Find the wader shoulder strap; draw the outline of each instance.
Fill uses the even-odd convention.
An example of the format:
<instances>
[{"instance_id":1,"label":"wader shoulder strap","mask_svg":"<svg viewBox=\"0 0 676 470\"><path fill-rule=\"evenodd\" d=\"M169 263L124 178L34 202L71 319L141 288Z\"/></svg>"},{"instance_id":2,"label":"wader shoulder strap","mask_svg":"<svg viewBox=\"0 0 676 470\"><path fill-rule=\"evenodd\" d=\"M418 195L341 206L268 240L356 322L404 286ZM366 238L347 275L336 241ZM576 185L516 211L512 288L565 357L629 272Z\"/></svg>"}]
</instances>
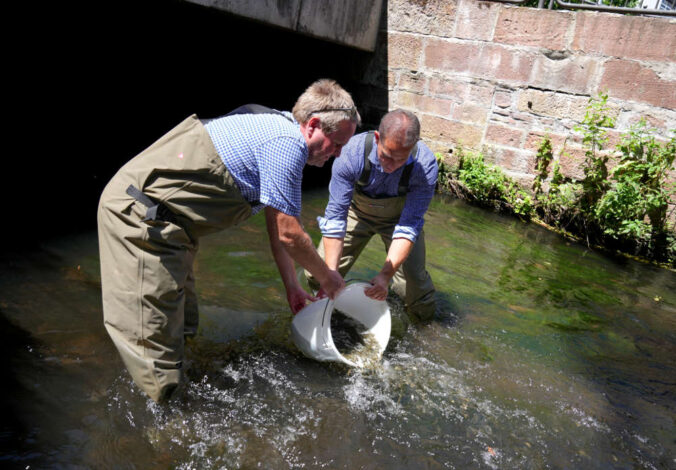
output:
<instances>
[{"instance_id":1,"label":"wader shoulder strap","mask_svg":"<svg viewBox=\"0 0 676 470\"><path fill-rule=\"evenodd\" d=\"M399 182L398 193L401 196L405 195L408 191L409 182L412 171L414 166L414 162L412 162L405 166L403 171ZM412 150L411 154L415 160L417 156L418 146L417 142Z\"/></svg>"},{"instance_id":2,"label":"wader shoulder strap","mask_svg":"<svg viewBox=\"0 0 676 470\"><path fill-rule=\"evenodd\" d=\"M364 148L364 167L357 184L358 189L360 189L368 183L371 169L371 163L368 157L372 150L375 141L374 132L370 130L365 137ZM401 196L405 195L408 191L409 181L414 165L412 163L405 166L399 181L398 190L398 195ZM416 143L410 154L415 158L417 157L418 147L418 143Z\"/></svg>"},{"instance_id":3,"label":"wader shoulder strap","mask_svg":"<svg viewBox=\"0 0 676 470\"><path fill-rule=\"evenodd\" d=\"M366 185L368 181L370 175L371 167L371 163L368 157L372 150L374 142L374 131L369 131L365 137L364 146L364 164L362 172L358 181L357 182L357 186L360 188Z\"/></svg>"},{"instance_id":4,"label":"wader shoulder strap","mask_svg":"<svg viewBox=\"0 0 676 470\"><path fill-rule=\"evenodd\" d=\"M271 108L262 105L256 104L247 104L242 106L241 106L230 112L225 116L230 116L240 114L275 114L280 115L290 121L292 121L291 119L281 112Z\"/></svg>"}]
</instances>

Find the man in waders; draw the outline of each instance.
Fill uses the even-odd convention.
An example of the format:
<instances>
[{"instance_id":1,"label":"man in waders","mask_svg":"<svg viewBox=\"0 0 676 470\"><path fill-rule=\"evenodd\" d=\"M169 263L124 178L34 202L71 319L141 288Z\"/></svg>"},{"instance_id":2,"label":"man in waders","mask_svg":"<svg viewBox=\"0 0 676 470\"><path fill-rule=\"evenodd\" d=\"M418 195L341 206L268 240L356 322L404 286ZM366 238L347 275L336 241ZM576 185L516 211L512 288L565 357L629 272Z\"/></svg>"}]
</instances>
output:
<instances>
[{"instance_id":1,"label":"man in waders","mask_svg":"<svg viewBox=\"0 0 676 470\"><path fill-rule=\"evenodd\" d=\"M383 116L378 131L355 135L344 148L339 159L334 161L329 189L330 195L324 217L317 218L323 237L319 245L319 252L331 269L337 269L344 277L374 234L378 234L384 242L387 254L383 267L371 281L372 286L365 291L366 295L377 300L385 300L391 279L394 292L403 299L409 315L415 320L428 320L435 313L434 285L425 267L424 215L434 194L438 170L437 162L431 150L419 139L420 125L415 114L402 110L395 110ZM306 270L311 289L323 291L316 277Z\"/></svg>"},{"instance_id":2,"label":"man in waders","mask_svg":"<svg viewBox=\"0 0 676 470\"><path fill-rule=\"evenodd\" d=\"M300 223L302 170L305 165L321 166L332 156L338 156L361 120L350 95L333 80L318 80L298 98L292 113L275 111L258 105L243 106L223 117L204 122L192 115L121 168L104 189L99 203L98 220L104 319L105 326L133 379L154 401L162 401L170 396L182 379L185 336L195 335L198 323L197 299L192 268L200 237L242 222L263 208L271 249L282 278L291 310L296 313L313 297L300 286L296 277L294 260L311 273L332 299L345 286L341 275L323 262Z\"/></svg>"}]
</instances>

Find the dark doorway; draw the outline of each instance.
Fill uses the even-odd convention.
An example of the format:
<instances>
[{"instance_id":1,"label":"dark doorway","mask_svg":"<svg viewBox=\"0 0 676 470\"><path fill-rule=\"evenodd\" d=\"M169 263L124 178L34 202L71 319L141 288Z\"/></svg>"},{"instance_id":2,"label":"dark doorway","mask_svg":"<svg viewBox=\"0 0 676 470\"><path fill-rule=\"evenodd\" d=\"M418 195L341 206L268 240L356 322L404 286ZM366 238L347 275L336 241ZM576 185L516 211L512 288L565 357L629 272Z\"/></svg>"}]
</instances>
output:
<instances>
[{"instance_id":1,"label":"dark doorway","mask_svg":"<svg viewBox=\"0 0 676 470\"><path fill-rule=\"evenodd\" d=\"M314 80L325 77L334 78L353 94L367 127L378 113L387 109L387 73L373 64L387 64L377 55L242 19L213 9L177 0L123 0L114 2L45 2L13 16L26 25L23 44L14 37L11 58L18 129L13 133L19 148L5 166L2 196L5 201L3 238L9 238L14 247L77 231L94 229L97 201L105 184L120 166L190 114L197 113L201 117L216 117L244 103L254 102L289 111L298 95ZM327 184L330 171L328 167L305 176L304 186ZM360 106L361 97L369 96L369 109ZM374 89L378 89L381 99L373 101Z\"/></svg>"}]
</instances>

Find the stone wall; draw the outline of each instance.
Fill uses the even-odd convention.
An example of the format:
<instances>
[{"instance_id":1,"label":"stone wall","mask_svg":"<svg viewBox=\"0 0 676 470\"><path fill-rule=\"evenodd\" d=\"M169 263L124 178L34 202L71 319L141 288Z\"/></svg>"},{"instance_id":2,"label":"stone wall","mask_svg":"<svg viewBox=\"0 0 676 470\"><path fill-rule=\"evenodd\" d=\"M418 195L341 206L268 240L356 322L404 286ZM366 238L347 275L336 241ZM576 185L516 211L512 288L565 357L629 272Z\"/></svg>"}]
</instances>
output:
<instances>
[{"instance_id":1,"label":"stone wall","mask_svg":"<svg viewBox=\"0 0 676 470\"><path fill-rule=\"evenodd\" d=\"M424 139L434 150L453 160L453 151L458 145L482 151L488 160L499 165L511 176L529 187L533 177L535 151L545 132L551 135L564 175L580 178L582 174L580 164L584 156L580 140L571 130L584 116L589 97L606 90L613 113L617 120L615 129L610 131L611 143L618 141L620 133L643 116L666 138L676 126L676 20L657 17L633 17L606 13L540 10L478 0L389 0L381 32L387 39L381 43L387 58L389 109L400 107L412 110L421 118ZM568 156L558 155L564 143Z\"/></svg>"}]
</instances>

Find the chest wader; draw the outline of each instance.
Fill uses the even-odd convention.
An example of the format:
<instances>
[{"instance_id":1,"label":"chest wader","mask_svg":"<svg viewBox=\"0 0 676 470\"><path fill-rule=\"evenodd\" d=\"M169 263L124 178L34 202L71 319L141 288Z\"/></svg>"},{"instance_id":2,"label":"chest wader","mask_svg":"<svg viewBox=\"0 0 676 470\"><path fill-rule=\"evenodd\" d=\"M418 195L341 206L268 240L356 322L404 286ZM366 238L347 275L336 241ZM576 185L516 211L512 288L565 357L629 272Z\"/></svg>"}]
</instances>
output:
<instances>
[{"instance_id":1,"label":"chest wader","mask_svg":"<svg viewBox=\"0 0 676 470\"><path fill-rule=\"evenodd\" d=\"M104 324L134 381L156 402L168 398L183 378L184 336L196 333L198 323L197 298L194 285L193 264L200 237L245 221L252 214L251 206L242 196L231 175L223 163L201 121L193 114L121 168L104 189L98 207L98 227Z\"/></svg>"},{"instance_id":2,"label":"chest wader","mask_svg":"<svg viewBox=\"0 0 676 470\"><path fill-rule=\"evenodd\" d=\"M370 173L370 163L367 158L371 152L373 144L372 133L366 136L364 156L365 160L364 170L356 185L352 201L348 212L346 233L342 255L339 266L339 272L344 277L374 235L379 234L388 252L392 241L392 235L404 208L412 164L405 167L399 185L399 196L370 198L360 188L367 184ZM394 275L392 287L395 293L404 300L408 313L419 320L428 319L433 315L435 306L434 299L435 287L425 267L425 247L424 234L422 230L408 257ZM312 288L318 289L316 281L306 272ZM323 241L320 241L318 249L320 255L324 258ZM412 153L416 154L417 146Z\"/></svg>"}]
</instances>

